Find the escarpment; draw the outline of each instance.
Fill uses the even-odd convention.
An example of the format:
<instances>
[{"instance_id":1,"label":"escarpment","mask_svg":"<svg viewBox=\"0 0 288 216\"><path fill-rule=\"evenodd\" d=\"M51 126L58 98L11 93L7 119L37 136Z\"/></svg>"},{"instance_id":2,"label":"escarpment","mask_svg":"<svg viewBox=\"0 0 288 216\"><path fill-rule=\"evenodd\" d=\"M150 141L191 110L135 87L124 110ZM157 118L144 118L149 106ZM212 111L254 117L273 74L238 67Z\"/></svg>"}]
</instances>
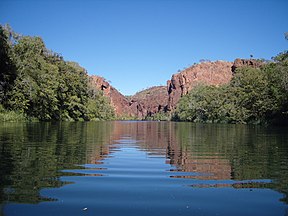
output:
<instances>
[{"instance_id":1,"label":"escarpment","mask_svg":"<svg viewBox=\"0 0 288 216\"><path fill-rule=\"evenodd\" d=\"M97 89L103 92L103 95L107 97L114 108L116 116L118 117L125 116L131 116L133 112L132 111L131 107L130 107L128 99L106 81L105 78L98 76L93 75L92 77L91 75L92 83L96 88Z\"/></svg>"},{"instance_id":2,"label":"escarpment","mask_svg":"<svg viewBox=\"0 0 288 216\"><path fill-rule=\"evenodd\" d=\"M229 83L238 68L246 66L257 68L262 66L264 62L254 59L235 59L234 62L219 61L211 62L203 62L192 66L172 75L171 79L167 81L167 86L155 86L136 93L135 95L127 97L123 95L108 82L104 78L97 76L91 76L92 81L94 86L99 90L109 99L111 104L115 108L115 113L118 118L123 118L144 119L159 112L169 112L174 110L181 97L187 94L197 85L201 84L218 86Z\"/></svg>"},{"instance_id":3,"label":"escarpment","mask_svg":"<svg viewBox=\"0 0 288 216\"><path fill-rule=\"evenodd\" d=\"M168 98L168 94L166 86L155 86L142 91L141 91L130 97L130 103L137 109L135 109L137 113L136 114L138 118L144 119L147 117L153 116L155 114L162 111L166 111L167 104Z\"/></svg>"},{"instance_id":4,"label":"escarpment","mask_svg":"<svg viewBox=\"0 0 288 216\"><path fill-rule=\"evenodd\" d=\"M219 61L214 62L205 62L198 64L192 66L178 73L172 75L172 79L167 81L167 90L169 95L168 100L167 107L169 111L173 110L176 106L181 97L185 95L192 90L195 86L199 84L212 85L220 85L228 83L232 77L232 69L233 63L229 62Z\"/></svg>"},{"instance_id":5,"label":"escarpment","mask_svg":"<svg viewBox=\"0 0 288 216\"><path fill-rule=\"evenodd\" d=\"M145 119L147 116L151 116L156 113L163 110L167 104L168 99L168 95L166 90L166 86L160 86L152 87L148 89L141 91L130 97L126 97L123 95L116 89L112 86L102 77L93 75L91 77L92 81L92 85L98 90L102 91L104 96L108 98L111 104L114 108L116 116L119 118L124 118Z\"/></svg>"}]
</instances>

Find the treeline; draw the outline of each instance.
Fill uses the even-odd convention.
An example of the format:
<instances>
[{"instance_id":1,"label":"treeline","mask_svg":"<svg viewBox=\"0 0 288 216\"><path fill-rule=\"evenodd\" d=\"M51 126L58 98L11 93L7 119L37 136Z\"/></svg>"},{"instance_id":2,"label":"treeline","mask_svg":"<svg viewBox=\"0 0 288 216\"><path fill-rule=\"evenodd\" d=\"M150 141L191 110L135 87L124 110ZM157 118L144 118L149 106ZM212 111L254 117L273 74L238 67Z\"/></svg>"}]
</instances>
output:
<instances>
[{"instance_id":1,"label":"treeline","mask_svg":"<svg viewBox=\"0 0 288 216\"><path fill-rule=\"evenodd\" d=\"M288 52L284 52L273 58L273 61L267 62L260 68L243 67L237 69L230 83L221 87L200 85L195 88L181 99L173 116L173 120L183 121L200 122L231 123L249 123L264 124L268 123L283 124L288 124Z\"/></svg>"},{"instance_id":2,"label":"treeline","mask_svg":"<svg viewBox=\"0 0 288 216\"><path fill-rule=\"evenodd\" d=\"M108 120L114 118L114 110L106 98L93 86L85 69L74 62L65 61L62 56L52 51L47 49L41 37L22 36L16 33L8 26L0 26L0 103L0 121L36 119L41 121L62 120Z\"/></svg>"}]
</instances>

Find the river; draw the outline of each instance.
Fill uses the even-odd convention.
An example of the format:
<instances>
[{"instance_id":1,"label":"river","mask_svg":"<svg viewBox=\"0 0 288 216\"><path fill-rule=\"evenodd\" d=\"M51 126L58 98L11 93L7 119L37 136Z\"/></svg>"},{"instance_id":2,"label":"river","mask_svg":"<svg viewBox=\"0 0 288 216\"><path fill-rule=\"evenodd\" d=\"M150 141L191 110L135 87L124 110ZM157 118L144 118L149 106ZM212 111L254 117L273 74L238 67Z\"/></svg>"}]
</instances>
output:
<instances>
[{"instance_id":1,"label":"river","mask_svg":"<svg viewBox=\"0 0 288 216\"><path fill-rule=\"evenodd\" d=\"M137 216L213 215L274 215L288 216L288 128L221 124L202 124L175 122L113 121L109 122L71 122L49 123L2 123L0 129L0 216L25 215L63 215Z\"/></svg>"}]
</instances>

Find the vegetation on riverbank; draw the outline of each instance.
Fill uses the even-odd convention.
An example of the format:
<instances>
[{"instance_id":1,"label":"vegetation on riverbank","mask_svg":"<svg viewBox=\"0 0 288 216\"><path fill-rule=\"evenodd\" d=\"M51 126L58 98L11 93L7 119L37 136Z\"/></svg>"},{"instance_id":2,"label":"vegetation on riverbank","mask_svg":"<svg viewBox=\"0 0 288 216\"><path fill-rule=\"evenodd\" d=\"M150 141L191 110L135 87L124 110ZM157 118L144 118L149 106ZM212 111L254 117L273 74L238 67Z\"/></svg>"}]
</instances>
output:
<instances>
[{"instance_id":1,"label":"vegetation on riverbank","mask_svg":"<svg viewBox=\"0 0 288 216\"><path fill-rule=\"evenodd\" d=\"M273 61L263 64L263 66L257 69L248 67L238 68L229 84L217 87L211 86L199 85L186 95L182 97L172 118L174 120L182 121L201 122L236 123L244 123L265 124L267 123L288 124L288 52L284 52L273 58Z\"/></svg>"},{"instance_id":2,"label":"vegetation on riverbank","mask_svg":"<svg viewBox=\"0 0 288 216\"><path fill-rule=\"evenodd\" d=\"M0 105L0 122L21 122L26 121L28 120L26 116L23 113L15 111L11 111L4 109L2 105Z\"/></svg>"},{"instance_id":3,"label":"vegetation on riverbank","mask_svg":"<svg viewBox=\"0 0 288 216\"><path fill-rule=\"evenodd\" d=\"M41 37L22 36L16 33L8 26L0 26L0 122L7 121L74 121L107 120L115 119L115 112L108 98L104 96L102 91L93 84L86 71L78 63L65 61L61 55L47 49ZM131 97L142 104L140 107L150 107L153 112L142 119L149 120L165 120L220 123L267 124L273 123L282 124L288 124L288 52L286 51L273 58L273 61L265 62L260 68L244 67L238 68L229 84L220 86L211 86L199 85L194 88L186 95L181 98L174 112L166 112L165 106L166 96L159 103L159 91L166 91L166 87L156 87L150 88ZM124 114L117 119L137 119L137 116L126 116Z\"/></svg>"},{"instance_id":4,"label":"vegetation on riverbank","mask_svg":"<svg viewBox=\"0 0 288 216\"><path fill-rule=\"evenodd\" d=\"M62 120L72 120L76 121L85 120L108 120L114 118L114 110L106 98L96 89L89 83L89 77L85 69L74 62L65 61L61 55L52 51L47 49L42 39L38 37L22 36L16 33L8 26L0 26L0 72L0 101L2 106L0 110L0 121L24 121L28 118L35 118L41 121Z\"/></svg>"}]
</instances>

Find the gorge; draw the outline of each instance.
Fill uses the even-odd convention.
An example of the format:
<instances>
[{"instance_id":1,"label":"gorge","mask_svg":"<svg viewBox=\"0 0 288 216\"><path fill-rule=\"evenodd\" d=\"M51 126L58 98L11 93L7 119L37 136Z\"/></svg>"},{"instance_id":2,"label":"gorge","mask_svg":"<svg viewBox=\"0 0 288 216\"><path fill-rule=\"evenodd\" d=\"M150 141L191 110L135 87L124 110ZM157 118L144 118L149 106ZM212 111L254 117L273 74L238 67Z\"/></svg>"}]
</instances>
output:
<instances>
[{"instance_id":1,"label":"gorge","mask_svg":"<svg viewBox=\"0 0 288 216\"><path fill-rule=\"evenodd\" d=\"M154 86L138 92L131 96L124 96L103 77L98 76L93 73L89 75L86 69L82 67L77 63L65 60L62 55L48 49L41 37L22 36L16 33L8 26L0 26L0 39L2 50L1 56L0 91L0 121L64 121L117 120L163 120L220 123L261 124L288 124L287 97L288 86L287 63L287 52L280 53L269 61L261 59L244 59L236 59L232 62L204 60L172 75L164 86ZM126 86L134 81L128 76L123 78ZM143 74L139 71L134 79L140 79ZM153 79L155 75L145 77L145 79Z\"/></svg>"},{"instance_id":2,"label":"gorge","mask_svg":"<svg viewBox=\"0 0 288 216\"><path fill-rule=\"evenodd\" d=\"M92 82L98 90L102 91L104 96L108 98L114 109L117 117L128 117L142 120L150 117L160 112L168 113L174 110L181 97L187 94L196 86L200 84L218 86L229 83L237 68L247 66L255 68L259 68L263 63L255 59L235 59L234 62L221 61L221 60L213 62L205 61L194 65L172 75L170 80L168 80L166 86L155 86L138 92L132 96L125 96L122 94L107 81L102 77L95 75L91 75Z\"/></svg>"}]
</instances>

